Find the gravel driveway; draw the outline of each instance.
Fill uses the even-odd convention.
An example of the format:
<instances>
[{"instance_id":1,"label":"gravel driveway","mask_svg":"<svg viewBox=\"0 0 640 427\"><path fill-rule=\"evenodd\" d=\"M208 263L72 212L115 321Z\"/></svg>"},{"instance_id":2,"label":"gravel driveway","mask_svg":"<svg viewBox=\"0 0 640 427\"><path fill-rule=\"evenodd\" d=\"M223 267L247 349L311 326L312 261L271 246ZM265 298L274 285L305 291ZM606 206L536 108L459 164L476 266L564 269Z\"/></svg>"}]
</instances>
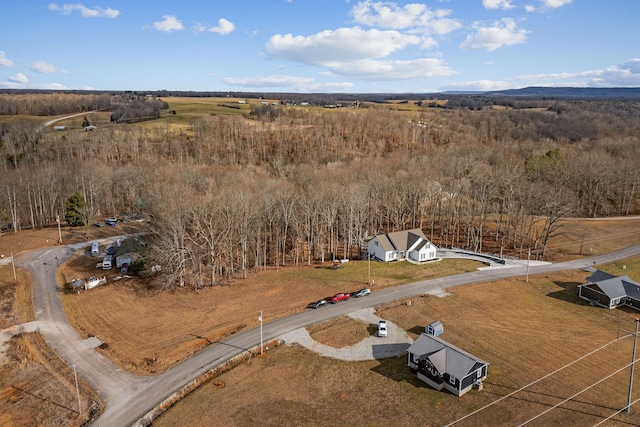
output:
<instances>
[{"instance_id":1,"label":"gravel driveway","mask_svg":"<svg viewBox=\"0 0 640 427\"><path fill-rule=\"evenodd\" d=\"M293 343L297 343L323 356L338 359L351 361L379 359L398 356L406 353L407 348L413 343L413 339L408 336L405 331L399 328L394 324L387 320L388 336L385 338L381 338L376 335L367 338L354 345L340 348L336 348L316 342L311 337L306 328L301 328L280 336L281 340L288 344ZM377 324L379 320L383 320L375 315L373 308L366 308L349 313L348 316L354 319L362 320L371 324Z\"/></svg>"}]
</instances>

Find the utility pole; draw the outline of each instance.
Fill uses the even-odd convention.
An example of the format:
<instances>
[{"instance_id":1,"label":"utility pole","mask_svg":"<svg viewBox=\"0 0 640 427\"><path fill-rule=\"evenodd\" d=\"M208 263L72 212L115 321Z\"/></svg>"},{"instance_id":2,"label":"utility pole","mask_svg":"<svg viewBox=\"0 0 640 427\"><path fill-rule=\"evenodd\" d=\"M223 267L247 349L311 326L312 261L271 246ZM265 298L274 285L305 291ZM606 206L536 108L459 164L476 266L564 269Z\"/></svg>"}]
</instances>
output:
<instances>
[{"instance_id":1,"label":"utility pole","mask_svg":"<svg viewBox=\"0 0 640 427\"><path fill-rule=\"evenodd\" d=\"M13 273L14 281L17 282L17 277L15 268L14 257L12 251L11 253L11 257Z\"/></svg>"},{"instance_id":2,"label":"utility pole","mask_svg":"<svg viewBox=\"0 0 640 427\"><path fill-rule=\"evenodd\" d=\"M76 391L77 391L78 407L78 414L81 414L81 403L79 391L78 382L77 376L76 367L77 366L73 365L75 381Z\"/></svg>"},{"instance_id":3,"label":"utility pole","mask_svg":"<svg viewBox=\"0 0 640 427\"><path fill-rule=\"evenodd\" d=\"M61 216L57 215L56 219L58 227L59 237L59 244L62 244L61 227L60 221L60 217Z\"/></svg>"},{"instance_id":4,"label":"utility pole","mask_svg":"<svg viewBox=\"0 0 640 427\"><path fill-rule=\"evenodd\" d=\"M631 413L630 412L632 393L633 381L636 353L638 333L639 328L640 318L636 318L635 321L636 322L635 327L634 342L633 349L633 353L631 366L629 386L628 392L628 396L627 413Z\"/></svg>"},{"instance_id":5,"label":"utility pole","mask_svg":"<svg viewBox=\"0 0 640 427\"><path fill-rule=\"evenodd\" d=\"M526 268L526 280L525 278L526 283L528 283L529 269L529 265L531 253L531 249L529 247L528 252L528 256Z\"/></svg>"},{"instance_id":6,"label":"utility pole","mask_svg":"<svg viewBox=\"0 0 640 427\"><path fill-rule=\"evenodd\" d=\"M371 283L371 269L370 258L370 254L368 254L368 284L370 287Z\"/></svg>"},{"instance_id":7,"label":"utility pole","mask_svg":"<svg viewBox=\"0 0 640 427\"><path fill-rule=\"evenodd\" d=\"M263 311L262 309L260 312L260 314L258 319L260 323L260 354L263 355L263 319L262 315Z\"/></svg>"}]
</instances>

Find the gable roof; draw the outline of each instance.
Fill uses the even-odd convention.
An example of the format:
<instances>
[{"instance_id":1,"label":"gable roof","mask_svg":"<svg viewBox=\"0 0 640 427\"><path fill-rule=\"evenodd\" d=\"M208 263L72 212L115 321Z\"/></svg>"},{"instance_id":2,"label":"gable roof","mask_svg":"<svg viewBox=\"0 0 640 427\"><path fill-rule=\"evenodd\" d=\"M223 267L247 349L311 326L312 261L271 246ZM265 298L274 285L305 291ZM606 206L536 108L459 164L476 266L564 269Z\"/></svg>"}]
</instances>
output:
<instances>
[{"instance_id":1,"label":"gable roof","mask_svg":"<svg viewBox=\"0 0 640 427\"><path fill-rule=\"evenodd\" d=\"M385 251L395 250L400 251L407 251L418 242L421 240L424 241L424 245L421 241L419 245L421 249L428 241L426 237L420 228L414 228L416 229L404 230L384 234L380 234L375 236L380 241L381 245ZM384 246L387 241L390 246Z\"/></svg>"},{"instance_id":2,"label":"gable roof","mask_svg":"<svg viewBox=\"0 0 640 427\"><path fill-rule=\"evenodd\" d=\"M453 376L460 379L464 378L470 373L476 370L481 366L489 364L482 360L465 351L444 341L437 337L422 333L407 350L410 353L418 356L418 359L428 359L440 373L448 373Z\"/></svg>"},{"instance_id":3,"label":"gable roof","mask_svg":"<svg viewBox=\"0 0 640 427\"><path fill-rule=\"evenodd\" d=\"M636 300L640 300L640 284L632 280L627 276L616 276L600 270L598 270L586 279L589 283L579 286L596 287L599 289L611 299L624 297L628 296Z\"/></svg>"}]
</instances>

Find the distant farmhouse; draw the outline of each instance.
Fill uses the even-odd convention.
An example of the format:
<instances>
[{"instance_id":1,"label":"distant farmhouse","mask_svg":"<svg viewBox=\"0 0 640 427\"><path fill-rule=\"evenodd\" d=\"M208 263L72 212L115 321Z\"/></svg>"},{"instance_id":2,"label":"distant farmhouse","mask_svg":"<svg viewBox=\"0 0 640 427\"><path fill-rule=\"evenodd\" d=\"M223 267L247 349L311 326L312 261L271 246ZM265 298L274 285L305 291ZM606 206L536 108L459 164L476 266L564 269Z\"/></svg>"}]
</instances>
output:
<instances>
[{"instance_id":1,"label":"distant farmhouse","mask_svg":"<svg viewBox=\"0 0 640 427\"><path fill-rule=\"evenodd\" d=\"M482 382L487 376L488 363L448 343L437 337L423 332L407 350L408 354L408 366L417 372L418 378L437 390L445 389L457 396L461 396L476 386L478 390L482 388Z\"/></svg>"},{"instance_id":2,"label":"distant farmhouse","mask_svg":"<svg viewBox=\"0 0 640 427\"><path fill-rule=\"evenodd\" d=\"M417 228L416 229L406 230L377 235L368 242L368 254L373 258L386 262L408 259L414 261L419 262L432 260L436 258L437 247L426 238L421 229Z\"/></svg>"},{"instance_id":3,"label":"distant farmhouse","mask_svg":"<svg viewBox=\"0 0 640 427\"><path fill-rule=\"evenodd\" d=\"M640 311L640 284L632 280L627 276L617 276L598 270L586 279L588 283L578 286L579 290L579 297L590 302L592 304L611 309L621 306L628 306Z\"/></svg>"}]
</instances>

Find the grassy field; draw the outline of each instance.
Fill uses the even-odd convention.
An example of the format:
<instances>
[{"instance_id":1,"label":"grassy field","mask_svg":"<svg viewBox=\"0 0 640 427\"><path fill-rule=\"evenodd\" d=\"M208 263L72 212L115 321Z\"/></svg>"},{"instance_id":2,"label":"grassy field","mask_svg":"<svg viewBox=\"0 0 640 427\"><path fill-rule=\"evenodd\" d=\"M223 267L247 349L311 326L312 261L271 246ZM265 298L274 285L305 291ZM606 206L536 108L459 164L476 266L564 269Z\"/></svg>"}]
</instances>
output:
<instances>
[{"instance_id":1,"label":"grassy field","mask_svg":"<svg viewBox=\"0 0 640 427\"><path fill-rule=\"evenodd\" d=\"M357 426L439 426L452 422L532 382L607 343L612 344L580 362L456 424L462 426L513 426L526 421L629 363L633 341L628 338L616 341L618 329L633 329L635 313L624 310L611 311L591 306L577 298L577 284L582 283L587 273L580 271L569 271L559 274L530 277L529 284L519 280L507 280L453 289L449 298L426 297L414 298L410 307L401 302L379 308L378 315L398 324L415 337L430 322L437 319L443 322L445 329L442 338L490 362L488 377L483 391L472 391L461 398L431 389L416 378L406 366L406 356L360 363L327 359L297 347L281 346L268 352L266 356L240 365L194 392L154 422L154 426L192 425L197 426L236 426L254 424L273 426L313 425L318 426L352 425ZM573 426L593 425L625 405L629 374L626 370L534 421L529 425L542 426L552 425ZM620 415L606 426L637 425L640 421L640 411L634 410L631 415ZM319 328L323 334L340 334L344 325L335 321L326 328ZM637 274L640 270L640 258L624 261L628 273ZM614 265L605 268L612 271L619 267ZM221 380L225 388L214 385Z\"/></svg>"},{"instance_id":2,"label":"grassy field","mask_svg":"<svg viewBox=\"0 0 640 427\"><path fill-rule=\"evenodd\" d=\"M96 336L107 345L102 350L119 366L138 374L152 374L164 371L210 343L218 341L234 333L257 326L257 315L262 309L266 323L303 310L309 302L340 292L354 291L366 285L369 267L366 261L345 263L342 269L333 270L327 265L289 267L260 272L245 279L203 290L182 289L161 292L149 290L134 282L125 280L78 294L62 293L62 299L68 319L83 337ZM403 263L388 264L371 263L372 278L375 278L374 291L387 287L420 279L438 277L476 269L481 263L465 260L445 260L420 266ZM85 277L95 273L95 259L81 254L64 264L60 269L67 282L75 277Z\"/></svg>"}]
</instances>

